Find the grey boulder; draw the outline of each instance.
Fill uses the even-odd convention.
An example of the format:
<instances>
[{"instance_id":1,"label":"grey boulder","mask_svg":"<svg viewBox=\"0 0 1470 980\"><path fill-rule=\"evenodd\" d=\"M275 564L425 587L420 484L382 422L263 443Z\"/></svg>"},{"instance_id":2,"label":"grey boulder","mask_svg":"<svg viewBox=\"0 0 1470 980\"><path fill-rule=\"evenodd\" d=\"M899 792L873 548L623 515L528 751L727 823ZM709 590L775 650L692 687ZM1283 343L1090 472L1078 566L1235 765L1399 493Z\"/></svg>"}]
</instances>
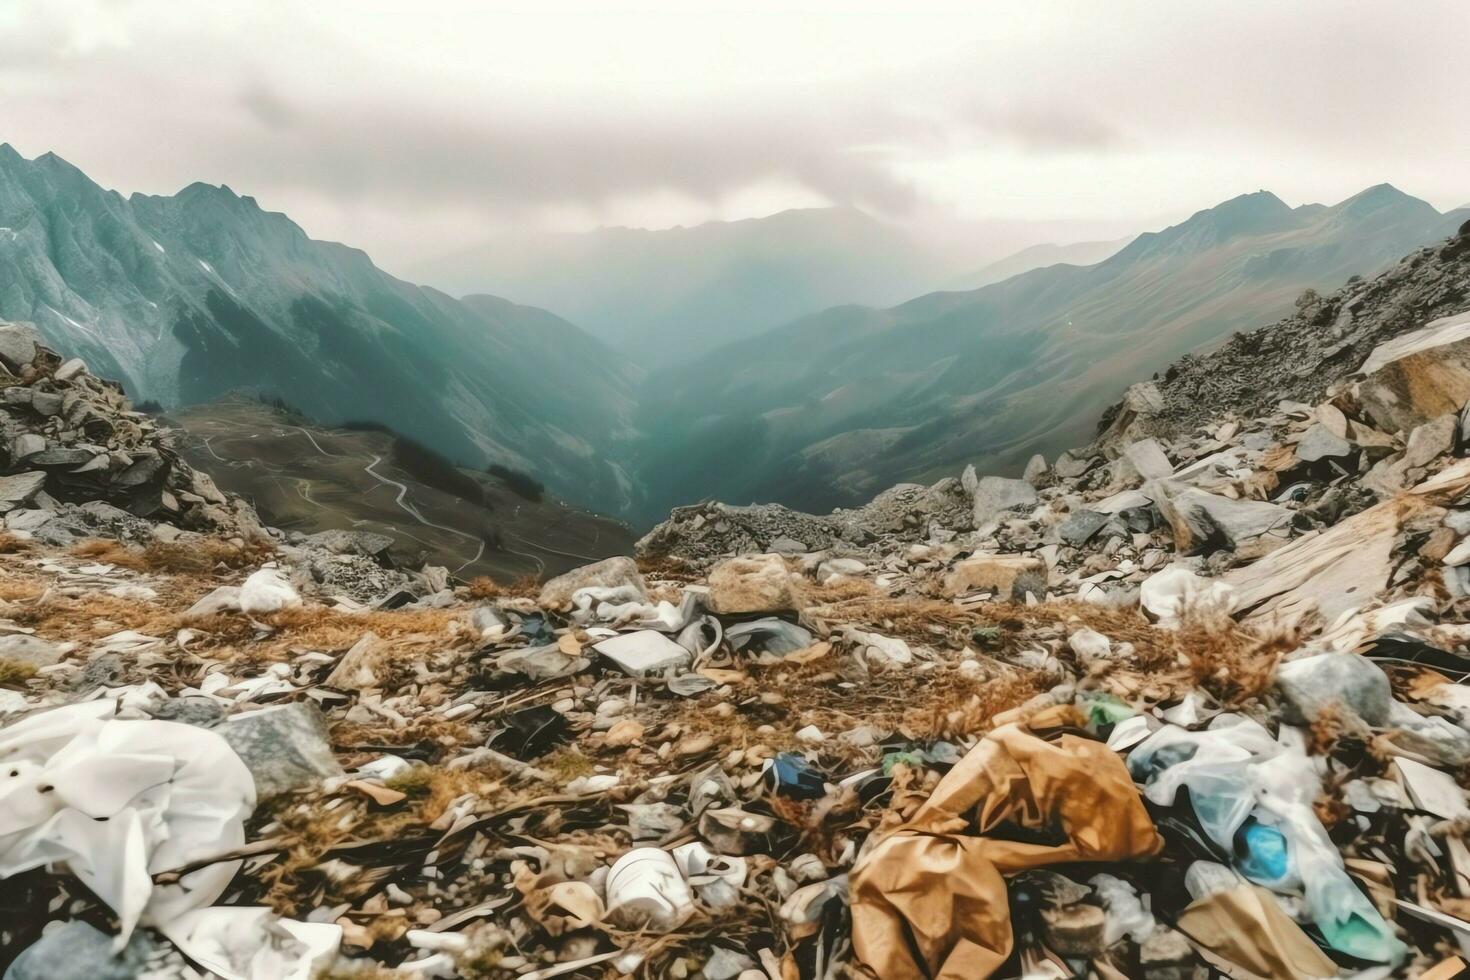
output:
<instances>
[{"instance_id":1,"label":"grey boulder","mask_svg":"<svg viewBox=\"0 0 1470 980\"><path fill-rule=\"evenodd\" d=\"M1387 722L1394 706L1389 679L1379 667L1370 660L1357 654L1327 653L1285 663L1277 671L1276 685L1288 704L1288 720L1296 722L1313 721L1332 706L1349 711L1368 725L1381 726Z\"/></svg>"},{"instance_id":2,"label":"grey boulder","mask_svg":"<svg viewBox=\"0 0 1470 980\"><path fill-rule=\"evenodd\" d=\"M302 701L250 711L231 716L216 726L215 730L225 738L249 769L255 781L257 796L263 798L314 784L322 779L343 774L330 746L325 720L316 706Z\"/></svg>"},{"instance_id":3,"label":"grey boulder","mask_svg":"<svg viewBox=\"0 0 1470 980\"><path fill-rule=\"evenodd\" d=\"M992 476L975 479L973 468L965 470L965 486L972 491L973 501L974 526L979 528L1003 512L1015 508L1032 506L1037 502L1038 496L1035 488L1024 480Z\"/></svg>"},{"instance_id":4,"label":"grey boulder","mask_svg":"<svg viewBox=\"0 0 1470 980\"><path fill-rule=\"evenodd\" d=\"M582 588L597 587L606 588L629 587L646 599L646 587L634 559L624 556L615 556L567 572L546 582L539 595L538 605L557 608L571 605L573 594Z\"/></svg>"}]
</instances>

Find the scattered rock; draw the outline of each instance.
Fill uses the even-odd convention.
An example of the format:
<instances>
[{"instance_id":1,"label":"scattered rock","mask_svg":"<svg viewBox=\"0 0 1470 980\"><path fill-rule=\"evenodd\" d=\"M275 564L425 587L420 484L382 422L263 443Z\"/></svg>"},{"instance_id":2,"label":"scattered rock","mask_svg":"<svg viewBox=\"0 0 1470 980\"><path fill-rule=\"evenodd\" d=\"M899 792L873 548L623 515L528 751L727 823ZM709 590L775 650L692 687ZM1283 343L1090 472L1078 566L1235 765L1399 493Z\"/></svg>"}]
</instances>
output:
<instances>
[{"instance_id":1,"label":"scattered rock","mask_svg":"<svg viewBox=\"0 0 1470 980\"><path fill-rule=\"evenodd\" d=\"M331 747L325 722L319 710L303 701L263 708L231 716L214 728L230 745L249 769L255 781L257 796L263 799L281 793L313 785L326 778L342 775L342 770Z\"/></svg>"},{"instance_id":2,"label":"scattered rock","mask_svg":"<svg viewBox=\"0 0 1470 980\"><path fill-rule=\"evenodd\" d=\"M733 558L715 567L708 576L709 595L708 606L712 612L724 615L789 611L797 608L799 588L781 556L773 555Z\"/></svg>"},{"instance_id":3,"label":"scattered rock","mask_svg":"<svg viewBox=\"0 0 1470 980\"><path fill-rule=\"evenodd\" d=\"M551 608L570 607L574 593L585 588L627 588L633 590L641 599L647 600L646 586L634 560L623 556L614 556L592 564L580 567L550 580L542 587L538 600L541 606Z\"/></svg>"},{"instance_id":4,"label":"scattered rock","mask_svg":"<svg viewBox=\"0 0 1470 980\"><path fill-rule=\"evenodd\" d=\"M1038 558L1003 555L979 555L956 563L946 577L943 586L946 595L955 596L977 591L987 591L1006 599L1022 600L1027 592L1040 596L1045 593L1048 573L1045 562Z\"/></svg>"},{"instance_id":5,"label":"scattered rock","mask_svg":"<svg viewBox=\"0 0 1470 980\"><path fill-rule=\"evenodd\" d=\"M973 497L974 501L973 520L977 529L1004 512L1015 508L1033 506L1038 499L1036 489L1027 481L990 476L973 479ZM970 483L973 477L973 468L966 470L966 484Z\"/></svg>"}]
</instances>

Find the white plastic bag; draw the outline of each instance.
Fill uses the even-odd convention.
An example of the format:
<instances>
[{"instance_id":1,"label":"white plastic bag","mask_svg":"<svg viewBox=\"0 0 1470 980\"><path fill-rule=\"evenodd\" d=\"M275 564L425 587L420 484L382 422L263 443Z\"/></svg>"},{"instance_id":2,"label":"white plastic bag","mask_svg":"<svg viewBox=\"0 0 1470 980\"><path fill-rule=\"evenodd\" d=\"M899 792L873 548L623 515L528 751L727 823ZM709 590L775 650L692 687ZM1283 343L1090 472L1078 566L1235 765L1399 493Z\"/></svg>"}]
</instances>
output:
<instances>
[{"instance_id":1,"label":"white plastic bag","mask_svg":"<svg viewBox=\"0 0 1470 980\"><path fill-rule=\"evenodd\" d=\"M163 927L182 914L209 905L224 891L241 862L210 863L183 876L177 884L155 886L151 877L244 845L244 823L255 806L255 786L249 770L219 734L177 722L116 719L112 701L93 701L40 712L0 731L0 879L47 864L65 865L117 914L121 924L116 948L122 948L138 923Z\"/></svg>"}]
</instances>

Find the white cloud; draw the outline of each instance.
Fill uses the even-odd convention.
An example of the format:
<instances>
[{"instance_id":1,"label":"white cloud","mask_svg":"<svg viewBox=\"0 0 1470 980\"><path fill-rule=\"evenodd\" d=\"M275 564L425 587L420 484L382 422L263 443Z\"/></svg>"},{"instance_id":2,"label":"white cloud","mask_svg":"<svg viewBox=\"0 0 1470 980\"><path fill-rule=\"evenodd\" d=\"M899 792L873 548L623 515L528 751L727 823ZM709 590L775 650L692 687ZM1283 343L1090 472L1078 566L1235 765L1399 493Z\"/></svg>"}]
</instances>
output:
<instances>
[{"instance_id":1,"label":"white cloud","mask_svg":"<svg viewBox=\"0 0 1470 980\"><path fill-rule=\"evenodd\" d=\"M617 221L656 225L830 201L850 201L895 214L939 208L970 216L1151 220L1265 185L1291 201L1339 198L1386 179L1445 208L1469 198L1470 131L1461 124L1467 92L1460 51L1470 20L1463 0L1425 0L1391 9L1367 0L1238 0L1230 4L1179 4L1177 0L1000 4L910 2L714 3L678 0L622 8L604 3L363 2L179 4L164 0L13 0L0 6L0 136L28 154L56 150L108 186L167 194L194 180L225 183L299 219L312 234L358 243L389 263L477 241L495 224Z\"/></svg>"}]
</instances>

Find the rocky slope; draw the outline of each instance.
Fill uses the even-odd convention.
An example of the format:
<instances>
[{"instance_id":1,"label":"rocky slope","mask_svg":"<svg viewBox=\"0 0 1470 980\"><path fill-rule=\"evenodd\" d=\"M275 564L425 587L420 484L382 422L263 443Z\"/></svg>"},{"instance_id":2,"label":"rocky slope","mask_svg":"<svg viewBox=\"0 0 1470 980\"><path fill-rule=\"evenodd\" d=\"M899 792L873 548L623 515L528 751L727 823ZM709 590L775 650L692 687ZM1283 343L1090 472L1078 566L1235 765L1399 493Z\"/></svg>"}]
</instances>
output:
<instances>
[{"instance_id":1,"label":"rocky slope","mask_svg":"<svg viewBox=\"0 0 1470 980\"><path fill-rule=\"evenodd\" d=\"M34 322L50 343L84 358L102 374L122 380L131 396L172 406L204 402L240 386L284 398L316 419L381 421L457 459L530 470L570 498L618 509L628 502L631 481L616 464L618 446L631 436L632 384L640 373L618 355L552 314L485 296L467 303L387 276L359 250L310 239L294 222L224 188L196 184L171 197L109 193L52 153L27 161L7 145L0 145L0 317Z\"/></svg>"},{"instance_id":2,"label":"rocky slope","mask_svg":"<svg viewBox=\"0 0 1470 980\"><path fill-rule=\"evenodd\" d=\"M737 502L774 501L809 510L856 504L900 479L934 479L971 461L987 470L1018 473L1031 453L1056 453L1089 438L1091 423L1125 386L1182 355L1279 318L1305 288L1334 289L1352 274L1371 274L1413 249L1451 234L1466 216L1447 215L1384 184L1331 207L1312 205L1292 209L1266 191L1233 199L1158 233L1145 234L1096 266L1039 269L974 292L931 294L890 309L837 307L647 379L639 404L640 426L650 435L637 472L651 491L643 515L654 519L672 506L710 495Z\"/></svg>"},{"instance_id":3,"label":"rocky slope","mask_svg":"<svg viewBox=\"0 0 1470 980\"><path fill-rule=\"evenodd\" d=\"M1358 276L1344 287L1325 296L1310 294L1299 298L1295 314L1269 326L1237 334L1215 351L1203 356L1188 356L1169 367L1153 386L1160 400L1153 421L1163 430L1178 431L1228 411L1252 415L1283 399L1316 402L1328 386L1362 364L1373 348L1428 321L1470 308L1470 224L1467 220L1454 238L1410 253L1385 273L1366 280ZM1113 422L1123 408L1115 404L1102 419L1104 428Z\"/></svg>"},{"instance_id":4,"label":"rocky slope","mask_svg":"<svg viewBox=\"0 0 1470 980\"><path fill-rule=\"evenodd\" d=\"M710 504L682 509L642 541L640 561L615 557L521 590L381 567L346 534L312 542L272 533L273 552L199 535L193 566L147 539L54 545L27 531L34 508L11 509L0 567L0 754L13 776L0 789L9 830L0 836L0 952L10 979L118 975L520 977L643 975L721 980L1026 976L1458 976L1470 923L1470 779L1470 508L1470 313L1462 310L1395 334L1328 378L1320 401L1235 405L1144 439L1120 413L1101 444L1030 463L1023 481L969 470L932 487L897 486L863 507L824 516ZM1372 309L1408 308L1429 283L1391 272ZM5 387L7 404L50 391L54 370Z\"/></svg>"}]
</instances>

